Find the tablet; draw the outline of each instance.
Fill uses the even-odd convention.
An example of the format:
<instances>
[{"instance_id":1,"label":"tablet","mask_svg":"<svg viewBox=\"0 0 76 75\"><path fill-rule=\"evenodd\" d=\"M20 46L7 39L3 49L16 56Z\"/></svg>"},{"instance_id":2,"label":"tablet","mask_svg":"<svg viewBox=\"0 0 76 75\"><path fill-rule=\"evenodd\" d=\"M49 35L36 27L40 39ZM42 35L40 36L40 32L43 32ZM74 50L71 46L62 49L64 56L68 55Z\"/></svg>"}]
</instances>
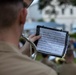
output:
<instances>
[{"instance_id":1,"label":"tablet","mask_svg":"<svg viewBox=\"0 0 76 75\"><path fill-rule=\"evenodd\" d=\"M67 50L68 40L68 33L69 32L60 30L47 27L43 26L39 26L39 24L36 29L36 35L41 35L41 38L34 43L37 45L37 51L42 53L49 54L55 56L62 57L66 51Z\"/></svg>"}]
</instances>

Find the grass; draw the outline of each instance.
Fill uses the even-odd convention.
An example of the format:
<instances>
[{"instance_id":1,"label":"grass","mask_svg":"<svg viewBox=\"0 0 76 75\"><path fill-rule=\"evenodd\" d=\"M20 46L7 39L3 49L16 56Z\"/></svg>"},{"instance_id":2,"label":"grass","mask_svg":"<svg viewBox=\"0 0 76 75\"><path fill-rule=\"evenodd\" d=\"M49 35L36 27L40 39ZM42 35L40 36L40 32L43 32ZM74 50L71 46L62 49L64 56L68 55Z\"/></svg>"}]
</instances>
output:
<instances>
[{"instance_id":1,"label":"grass","mask_svg":"<svg viewBox=\"0 0 76 75\"><path fill-rule=\"evenodd\" d=\"M36 59L38 61L40 61L42 59L42 55L39 53L38 52Z\"/></svg>"}]
</instances>

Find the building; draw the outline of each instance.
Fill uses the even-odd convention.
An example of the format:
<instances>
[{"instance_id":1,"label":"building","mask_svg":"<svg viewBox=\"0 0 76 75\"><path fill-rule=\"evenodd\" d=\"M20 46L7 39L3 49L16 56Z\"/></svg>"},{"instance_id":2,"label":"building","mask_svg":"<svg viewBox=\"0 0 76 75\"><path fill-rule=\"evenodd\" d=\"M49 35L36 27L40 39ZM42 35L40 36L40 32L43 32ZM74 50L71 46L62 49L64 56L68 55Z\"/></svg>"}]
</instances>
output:
<instances>
[{"instance_id":1,"label":"building","mask_svg":"<svg viewBox=\"0 0 76 75\"><path fill-rule=\"evenodd\" d=\"M27 21L30 21L28 22L33 21L37 21L42 18L42 15L38 8L38 3L35 3L31 5L28 9Z\"/></svg>"},{"instance_id":2,"label":"building","mask_svg":"<svg viewBox=\"0 0 76 75\"><path fill-rule=\"evenodd\" d=\"M69 5L68 7L68 4L65 8L65 6L58 7L60 6L56 6L55 9L57 13L55 16L55 14L51 14L52 8L51 6L47 6L42 10L42 14L44 21L49 22L52 18L55 19L55 22L61 24L65 24L66 28L65 26L65 30L69 31L70 33L75 32L76 32L76 25L75 27L76 23L76 7Z\"/></svg>"},{"instance_id":3,"label":"building","mask_svg":"<svg viewBox=\"0 0 76 75\"><path fill-rule=\"evenodd\" d=\"M30 22L35 21L35 22L39 19L44 18L42 19L46 22L50 22L52 20L50 19L55 19L55 22L60 24L60 25L64 24L65 26L65 30L71 32L69 33L73 33L76 32L76 7L75 6L67 5L65 6L63 5L59 7L57 2L56 1L58 0L53 0L52 5L56 6L55 7L56 13L57 11L56 15L52 14L51 15L51 11L54 9L50 6L46 6L42 11L42 14L38 9L38 3L36 3L30 6L28 10L28 19L27 17L29 23Z\"/></svg>"}]
</instances>

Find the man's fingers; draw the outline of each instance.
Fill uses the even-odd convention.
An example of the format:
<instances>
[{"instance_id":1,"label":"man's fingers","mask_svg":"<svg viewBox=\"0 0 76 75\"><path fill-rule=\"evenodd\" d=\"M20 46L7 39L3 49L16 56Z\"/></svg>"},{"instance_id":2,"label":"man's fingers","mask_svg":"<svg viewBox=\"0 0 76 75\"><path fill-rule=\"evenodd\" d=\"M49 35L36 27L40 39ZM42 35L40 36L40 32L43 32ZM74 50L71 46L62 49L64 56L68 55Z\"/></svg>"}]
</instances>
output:
<instances>
[{"instance_id":1,"label":"man's fingers","mask_svg":"<svg viewBox=\"0 0 76 75\"><path fill-rule=\"evenodd\" d=\"M34 37L28 39L33 42L34 42L42 37L40 36L32 36Z\"/></svg>"},{"instance_id":2,"label":"man's fingers","mask_svg":"<svg viewBox=\"0 0 76 75\"><path fill-rule=\"evenodd\" d=\"M30 34L29 39L34 37L36 35L34 34L32 35L31 36Z\"/></svg>"},{"instance_id":3,"label":"man's fingers","mask_svg":"<svg viewBox=\"0 0 76 75\"><path fill-rule=\"evenodd\" d=\"M40 36L36 36L32 38L31 41L34 42L42 37Z\"/></svg>"}]
</instances>

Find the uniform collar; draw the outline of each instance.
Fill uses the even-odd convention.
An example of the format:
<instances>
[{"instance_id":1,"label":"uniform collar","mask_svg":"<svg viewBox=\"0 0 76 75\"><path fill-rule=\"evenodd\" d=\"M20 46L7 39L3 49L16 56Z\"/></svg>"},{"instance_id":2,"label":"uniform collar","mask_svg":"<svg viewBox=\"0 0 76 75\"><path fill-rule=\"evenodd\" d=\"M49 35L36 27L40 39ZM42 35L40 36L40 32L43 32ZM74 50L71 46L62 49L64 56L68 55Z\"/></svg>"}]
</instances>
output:
<instances>
[{"instance_id":1,"label":"uniform collar","mask_svg":"<svg viewBox=\"0 0 76 75\"><path fill-rule=\"evenodd\" d=\"M20 53L18 48L14 45L10 43L4 42L0 42L0 52L15 52Z\"/></svg>"}]
</instances>

